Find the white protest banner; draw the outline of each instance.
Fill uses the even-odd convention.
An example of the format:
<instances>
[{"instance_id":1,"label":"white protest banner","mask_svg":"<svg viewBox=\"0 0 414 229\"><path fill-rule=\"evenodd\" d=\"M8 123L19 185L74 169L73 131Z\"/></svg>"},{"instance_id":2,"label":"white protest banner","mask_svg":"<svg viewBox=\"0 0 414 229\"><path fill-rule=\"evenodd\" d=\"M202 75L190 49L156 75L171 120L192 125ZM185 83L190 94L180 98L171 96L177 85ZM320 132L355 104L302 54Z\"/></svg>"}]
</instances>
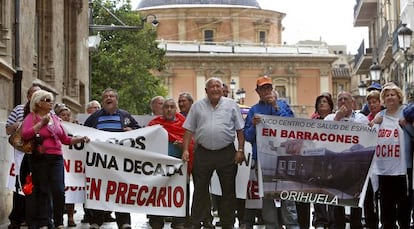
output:
<instances>
[{"instance_id":1,"label":"white protest banner","mask_svg":"<svg viewBox=\"0 0 414 229\"><path fill-rule=\"evenodd\" d=\"M250 171L250 174L247 187L247 194L245 204L246 208L253 209L261 209L262 207L262 198L264 194L263 191L263 182L260 161L256 161L256 165L252 164Z\"/></svg>"},{"instance_id":2,"label":"white protest banner","mask_svg":"<svg viewBox=\"0 0 414 229\"><path fill-rule=\"evenodd\" d=\"M185 216L186 196L187 164L180 159L161 154L121 146L114 144L110 144L99 142L91 142L84 145L86 153L85 169L86 177L86 208L109 210L119 212L130 212L152 214L156 215Z\"/></svg>"},{"instance_id":3,"label":"white protest banner","mask_svg":"<svg viewBox=\"0 0 414 229\"><path fill-rule=\"evenodd\" d=\"M6 186L9 190L15 191L16 189L15 184L16 186L16 176L15 169L16 167L14 162L10 162L8 168L9 168L8 171L9 171L8 174Z\"/></svg>"},{"instance_id":4,"label":"white protest banner","mask_svg":"<svg viewBox=\"0 0 414 229\"><path fill-rule=\"evenodd\" d=\"M63 125L68 134L76 136L88 136L93 141L106 142L124 146L134 149L148 150L150 152L162 153L163 154L168 155L168 136L166 131L160 125L156 125L124 132L111 132L103 131L68 122L62 122ZM86 152L83 147L85 143L81 143L71 146L63 146L65 165L65 182L66 186L84 186L84 164L86 156Z\"/></svg>"},{"instance_id":5,"label":"white protest banner","mask_svg":"<svg viewBox=\"0 0 414 229\"><path fill-rule=\"evenodd\" d=\"M85 188L83 185L82 187L66 186L65 189L65 203L84 203L85 201Z\"/></svg>"},{"instance_id":6,"label":"white protest banner","mask_svg":"<svg viewBox=\"0 0 414 229\"><path fill-rule=\"evenodd\" d=\"M309 119L286 118L274 116L262 115L262 123L256 126L258 153L258 159L261 163L263 175L263 187L266 198L279 198L283 200L287 200L335 205L354 206L361 204L359 200L374 153L377 142L377 130L366 125L350 122L340 122Z\"/></svg>"}]
</instances>

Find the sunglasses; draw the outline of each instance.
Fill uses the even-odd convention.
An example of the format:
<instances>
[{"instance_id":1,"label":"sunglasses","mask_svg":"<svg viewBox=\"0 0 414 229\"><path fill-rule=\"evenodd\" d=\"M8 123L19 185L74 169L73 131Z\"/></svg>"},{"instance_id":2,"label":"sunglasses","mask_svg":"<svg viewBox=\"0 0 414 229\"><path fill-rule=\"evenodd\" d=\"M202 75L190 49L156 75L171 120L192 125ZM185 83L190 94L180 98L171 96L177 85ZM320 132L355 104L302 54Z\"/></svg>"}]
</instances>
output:
<instances>
[{"instance_id":1,"label":"sunglasses","mask_svg":"<svg viewBox=\"0 0 414 229\"><path fill-rule=\"evenodd\" d=\"M49 98L46 98L41 100L43 102L52 103L53 101L53 100Z\"/></svg>"}]
</instances>

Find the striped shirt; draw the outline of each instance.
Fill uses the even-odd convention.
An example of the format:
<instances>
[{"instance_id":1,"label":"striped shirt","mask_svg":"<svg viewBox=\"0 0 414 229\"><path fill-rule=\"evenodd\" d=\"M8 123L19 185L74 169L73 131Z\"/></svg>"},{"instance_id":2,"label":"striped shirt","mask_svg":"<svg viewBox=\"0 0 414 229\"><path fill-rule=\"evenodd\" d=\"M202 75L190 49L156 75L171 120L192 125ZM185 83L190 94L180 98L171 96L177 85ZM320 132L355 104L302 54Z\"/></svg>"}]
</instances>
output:
<instances>
[{"instance_id":1,"label":"striped shirt","mask_svg":"<svg viewBox=\"0 0 414 229\"><path fill-rule=\"evenodd\" d=\"M111 115L107 114L99 116L96 128L100 130L114 132L122 132L123 130L122 124L121 121L121 117L119 112L117 112Z\"/></svg>"},{"instance_id":2,"label":"striped shirt","mask_svg":"<svg viewBox=\"0 0 414 229\"><path fill-rule=\"evenodd\" d=\"M24 110L25 104L19 104L21 105L17 105L12 111L8 117L6 124L6 127L10 126L17 122L22 122L24 118Z\"/></svg>"}]
</instances>

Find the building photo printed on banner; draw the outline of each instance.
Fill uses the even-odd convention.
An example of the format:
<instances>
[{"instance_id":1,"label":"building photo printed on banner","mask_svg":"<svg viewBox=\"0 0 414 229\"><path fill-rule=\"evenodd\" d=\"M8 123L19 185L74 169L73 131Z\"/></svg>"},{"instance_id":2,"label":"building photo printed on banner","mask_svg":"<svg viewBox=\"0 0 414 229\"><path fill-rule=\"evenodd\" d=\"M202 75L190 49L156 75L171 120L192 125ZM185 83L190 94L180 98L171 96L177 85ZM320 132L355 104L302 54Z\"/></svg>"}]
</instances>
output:
<instances>
[{"instance_id":1,"label":"building photo printed on banner","mask_svg":"<svg viewBox=\"0 0 414 229\"><path fill-rule=\"evenodd\" d=\"M371 128L367 125L349 122L339 122L308 119L287 118L263 115L262 122L256 126L258 149L258 158L260 162L263 175L263 186L265 198L272 198L325 204L351 206L358 206L375 150L377 140L375 127Z\"/></svg>"}]
</instances>

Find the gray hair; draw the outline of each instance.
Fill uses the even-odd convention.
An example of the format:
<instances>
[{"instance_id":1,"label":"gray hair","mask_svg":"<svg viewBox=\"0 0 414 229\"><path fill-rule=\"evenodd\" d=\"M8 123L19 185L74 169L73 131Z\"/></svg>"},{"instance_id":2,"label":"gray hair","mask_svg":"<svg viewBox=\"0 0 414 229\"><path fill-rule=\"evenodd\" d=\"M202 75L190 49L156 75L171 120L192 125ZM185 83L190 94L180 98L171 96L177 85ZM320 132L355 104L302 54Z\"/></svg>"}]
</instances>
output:
<instances>
[{"instance_id":1,"label":"gray hair","mask_svg":"<svg viewBox=\"0 0 414 229\"><path fill-rule=\"evenodd\" d=\"M86 108L87 109L88 109L93 106L95 105L99 108L97 109L101 109L101 104L96 100L91 100L91 101L87 103Z\"/></svg>"},{"instance_id":2,"label":"gray hair","mask_svg":"<svg viewBox=\"0 0 414 229\"><path fill-rule=\"evenodd\" d=\"M171 102L175 103L174 104L176 108L177 106L177 104L173 98L167 98L164 100L163 107L168 103Z\"/></svg>"},{"instance_id":3,"label":"gray hair","mask_svg":"<svg viewBox=\"0 0 414 229\"><path fill-rule=\"evenodd\" d=\"M179 94L179 98L180 97L182 96L186 98L192 103L194 102L193 98L191 94L187 92L183 92Z\"/></svg>"},{"instance_id":4,"label":"gray hair","mask_svg":"<svg viewBox=\"0 0 414 229\"><path fill-rule=\"evenodd\" d=\"M207 80L205 84L205 88L208 88L208 85L213 81L218 81L220 84L222 89L223 85L223 84L222 80L216 77L212 77L208 79Z\"/></svg>"},{"instance_id":5,"label":"gray hair","mask_svg":"<svg viewBox=\"0 0 414 229\"><path fill-rule=\"evenodd\" d=\"M111 88L106 88L102 93L102 101L104 97L105 92L106 93L112 91L114 93L117 100L119 99L118 96L118 94L116 90Z\"/></svg>"},{"instance_id":6,"label":"gray hair","mask_svg":"<svg viewBox=\"0 0 414 229\"><path fill-rule=\"evenodd\" d=\"M156 101L160 99L164 100L164 97L162 96L156 96L152 98L150 102L151 105L153 105Z\"/></svg>"}]
</instances>

